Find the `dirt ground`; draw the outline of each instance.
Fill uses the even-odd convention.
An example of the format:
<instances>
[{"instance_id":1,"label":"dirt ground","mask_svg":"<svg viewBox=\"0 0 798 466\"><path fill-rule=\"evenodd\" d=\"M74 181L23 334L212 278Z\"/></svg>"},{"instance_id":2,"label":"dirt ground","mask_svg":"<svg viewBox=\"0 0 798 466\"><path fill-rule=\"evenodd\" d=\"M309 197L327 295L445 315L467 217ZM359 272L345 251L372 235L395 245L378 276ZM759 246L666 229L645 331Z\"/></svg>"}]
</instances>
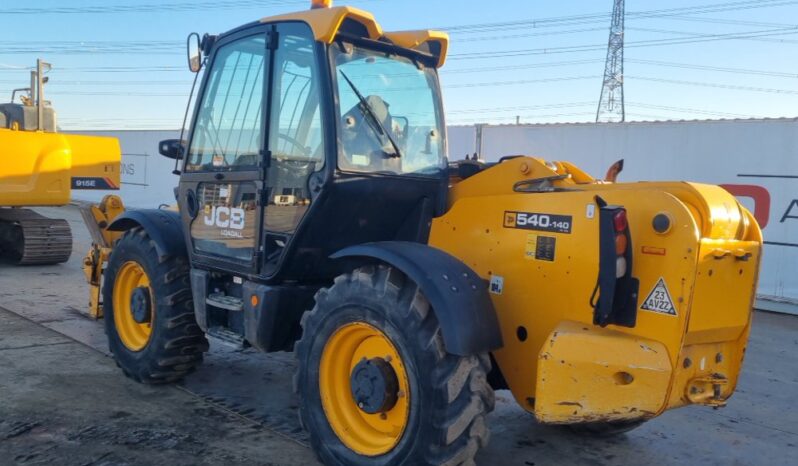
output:
<instances>
[{"instance_id":1,"label":"dirt ground","mask_svg":"<svg viewBox=\"0 0 798 466\"><path fill-rule=\"evenodd\" d=\"M0 311L0 464L117 465L182 464L314 464L296 413L298 402L291 391L291 377L295 367L291 354L261 354L250 350L235 351L213 341L205 363L179 386L146 387L127 381L108 356L102 324L84 317L87 294L80 263L90 241L76 208L61 209L42 209L43 214L69 219L75 236L75 252L69 263L59 266L16 268L0 264L0 306L10 312ZM476 458L479 465L516 465L521 466L565 464L605 465L628 464L792 465L798 454L798 317L757 312L745 365L737 391L726 409L691 407L670 411L627 434L613 439L585 438L561 429L536 424L532 416L517 407L508 392L497 392L497 410L488 418L492 433L490 445Z\"/></svg>"}]
</instances>

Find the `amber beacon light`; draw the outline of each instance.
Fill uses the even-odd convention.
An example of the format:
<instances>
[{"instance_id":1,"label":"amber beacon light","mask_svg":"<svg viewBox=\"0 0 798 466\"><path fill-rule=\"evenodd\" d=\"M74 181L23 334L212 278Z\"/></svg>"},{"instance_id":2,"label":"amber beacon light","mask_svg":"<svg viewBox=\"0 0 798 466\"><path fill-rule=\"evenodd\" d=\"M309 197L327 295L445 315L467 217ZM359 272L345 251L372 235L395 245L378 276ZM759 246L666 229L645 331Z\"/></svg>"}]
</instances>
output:
<instances>
[{"instance_id":1,"label":"amber beacon light","mask_svg":"<svg viewBox=\"0 0 798 466\"><path fill-rule=\"evenodd\" d=\"M311 0L311 9L328 8L332 7L332 0Z\"/></svg>"}]
</instances>

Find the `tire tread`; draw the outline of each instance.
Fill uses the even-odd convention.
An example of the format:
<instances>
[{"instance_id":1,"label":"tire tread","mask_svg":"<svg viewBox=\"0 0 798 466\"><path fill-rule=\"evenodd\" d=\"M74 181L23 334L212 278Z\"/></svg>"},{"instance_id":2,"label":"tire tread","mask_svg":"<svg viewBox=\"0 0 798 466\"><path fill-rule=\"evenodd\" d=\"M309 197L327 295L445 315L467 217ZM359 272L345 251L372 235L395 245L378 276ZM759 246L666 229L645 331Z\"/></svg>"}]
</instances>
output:
<instances>
[{"instance_id":1,"label":"tire tread","mask_svg":"<svg viewBox=\"0 0 798 466\"><path fill-rule=\"evenodd\" d=\"M145 258L158 258L150 263L156 266L148 272L156 303L156 325L160 324L160 328L154 329L150 341L142 351L147 351L147 357L135 360L135 364L124 362L130 360L121 352L130 352L121 342L113 326L112 307L113 279L106 279L103 289L103 299L107 310L106 323L106 333L109 338L109 348L126 376L141 383L150 384L172 383L178 381L194 370L203 361L203 353L209 349L208 341L196 322L193 312L193 299L188 278L189 268L187 258L173 255L159 256L154 242L143 228L137 227L127 231L117 243L109 259L108 271L122 265L115 262L115 255L133 251Z\"/></svg>"},{"instance_id":2,"label":"tire tread","mask_svg":"<svg viewBox=\"0 0 798 466\"><path fill-rule=\"evenodd\" d=\"M434 412L424 416L432 419L433 434L412 441L426 443L422 447L414 449L415 456L404 460L406 464L440 466L472 465L478 449L486 445L489 438L486 416L495 406L494 394L486 379L491 366L489 355L484 354L461 357L446 352L439 323L426 298L417 285L396 269L384 265L363 267L337 277L329 288L322 288L316 295L316 306L302 316L303 335L294 347L299 369L294 377L294 392L300 395L304 378L300 372L310 369L302 367L310 351L314 337L330 304L370 293L374 294L398 312L408 326L414 330L415 345L425 351L432 359L431 381L433 386ZM310 428L311 442L317 454L323 450L322 440L312 424L308 403L302 402L300 408L300 421L305 429ZM321 455L323 460L330 459Z\"/></svg>"}]
</instances>

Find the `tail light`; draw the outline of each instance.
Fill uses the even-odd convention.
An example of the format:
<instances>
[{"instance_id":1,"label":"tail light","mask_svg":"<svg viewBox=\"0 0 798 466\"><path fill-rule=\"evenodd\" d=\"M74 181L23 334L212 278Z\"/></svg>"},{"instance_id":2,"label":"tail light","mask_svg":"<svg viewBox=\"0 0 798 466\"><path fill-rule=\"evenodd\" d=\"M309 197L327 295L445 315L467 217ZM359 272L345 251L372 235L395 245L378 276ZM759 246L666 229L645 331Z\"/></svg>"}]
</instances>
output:
<instances>
[{"instance_id":1,"label":"tail light","mask_svg":"<svg viewBox=\"0 0 798 466\"><path fill-rule=\"evenodd\" d=\"M639 281L632 276L632 257L631 238L626 210L622 207L609 205L597 195L596 202L599 207L599 272L596 286L591 297L591 305L594 309L594 324L604 326L612 324L634 328L636 322Z\"/></svg>"},{"instance_id":2,"label":"tail light","mask_svg":"<svg viewBox=\"0 0 798 466\"><path fill-rule=\"evenodd\" d=\"M628 222L626 213L625 209L621 209L617 210L613 215L613 224L616 232L619 233L623 232L628 229Z\"/></svg>"},{"instance_id":3,"label":"tail light","mask_svg":"<svg viewBox=\"0 0 798 466\"><path fill-rule=\"evenodd\" d=\"M623 256L627 250L628 244L628 237L622 233L616 233L615 238L615 250L617 256Z\"/></svg>"}]
</instances>

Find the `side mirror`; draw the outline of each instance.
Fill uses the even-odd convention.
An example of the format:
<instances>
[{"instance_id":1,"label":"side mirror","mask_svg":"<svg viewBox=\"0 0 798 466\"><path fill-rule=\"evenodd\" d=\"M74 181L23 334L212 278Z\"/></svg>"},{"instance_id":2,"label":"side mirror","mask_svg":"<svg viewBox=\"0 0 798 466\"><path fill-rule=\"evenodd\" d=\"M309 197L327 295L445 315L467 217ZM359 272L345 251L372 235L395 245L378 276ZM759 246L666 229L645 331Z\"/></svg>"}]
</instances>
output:
<instances>
[{"instance_id":1,"label":"side mirror","mask_svg":"<svg viewBox=\"0 0 798 466\"><path fill-rule=\"evenodd\" d=\"M169 140L164 140L159 143L159 153L165 157L177 160L182 160L184 151L184 141L177 139L167 139Z\"/></svg>"},{"instance_id":2,"label":"side mirror","mask_svg":"<svg viewBox=\"0 0 798 466\"><path fill-rule=\"evenodd\" d=\"M194 32L187 37L187 57L189 70L194 73L198 73L202 67L201 39L198 33Z\"/></svg>"}]
</instances>

